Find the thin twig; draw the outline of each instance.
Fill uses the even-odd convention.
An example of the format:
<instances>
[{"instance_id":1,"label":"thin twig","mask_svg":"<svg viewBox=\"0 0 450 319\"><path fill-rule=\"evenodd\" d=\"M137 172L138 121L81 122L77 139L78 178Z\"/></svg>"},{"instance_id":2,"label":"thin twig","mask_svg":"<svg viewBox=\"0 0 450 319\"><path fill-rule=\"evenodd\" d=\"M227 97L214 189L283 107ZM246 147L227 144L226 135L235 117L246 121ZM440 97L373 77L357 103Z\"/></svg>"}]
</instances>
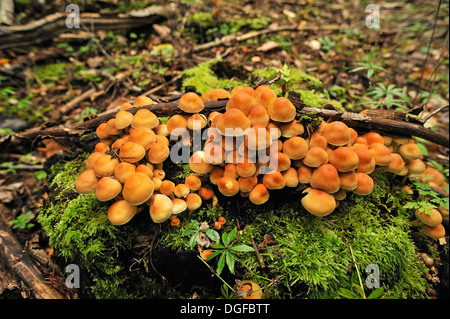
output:
<instances>
[{"instance_id":1,"label":"thin twig","mask_svg":"<svg viewBox=\"0 0 450 319\"><path fill-rule=\"evenodd\" d=\"M252 246L255 251L256 256L258 261L261 268L264 268L265 266L264 262L262 260L258 249L257 246L252 237L250 237L251 243Z\"/></svg>"},{"instance_id":2,"label":"thin twig","mask_svg":"<svg viewBox=\"0 0 450 319\"><path fill-rule=\"evenodd\" d=\"M433 116L437 114L446 108L450 107L449 106L449 104L447 104L439 107L433 111L429 113L420 120L421 122L425 123Z\"/></svg>"}]
</instances>

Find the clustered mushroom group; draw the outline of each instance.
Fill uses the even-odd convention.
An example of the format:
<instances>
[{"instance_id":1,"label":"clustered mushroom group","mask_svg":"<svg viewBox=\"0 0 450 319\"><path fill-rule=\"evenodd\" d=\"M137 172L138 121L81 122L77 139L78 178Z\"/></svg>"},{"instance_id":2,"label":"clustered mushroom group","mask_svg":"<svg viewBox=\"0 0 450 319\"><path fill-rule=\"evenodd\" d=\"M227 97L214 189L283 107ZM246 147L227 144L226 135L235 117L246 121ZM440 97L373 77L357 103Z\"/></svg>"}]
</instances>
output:
<instances>
[{"instance_id":1,"label":"clustered mushroom group","mask_svg":"<svg viewBox=\"0 0 450 319\"><path fill-rule=\"evenodd\" d=\"M182 114L172 114L165 123L147 108L141 108L134 115L127 109L154 104L147 96L139 96L133 103L124 103L114 118L98 126L96 133L100 140L86 162L86 169L80 176L76 184L76 190L82 194L94 192L99 201L113 201L107 216L113 225L125 224L139 211L148 207L151 218L156 224L171 219L172 226L179 223L178 215L185 211L194 211L202 206L202 200L217 199L212 188L201 184L205 177L223 196L234 196L238 194L249 199L255 206L268 202L271 191L286 188L294 189L303 184L304 188L301 204L311 214L322 217L332 213L349 191L363 196L371 194L375 183L370 175L374 172L384 171L403 176L410 174L418 177L428 169L422 160L420 149L413 139L383 136L376 132L369 132L361 134L341 121L322 121L318 129L310 133L296 117L296 109L289 99L279 96L266 84L256 88L239 86L229 91L222 89L213 89L200 96L193 92L186 93L179 99L179 108ZM189 167L193 173L181 185L167 179L162 165L169 158L174 141L193 150L189 158ZM213 111L206 115L201 113L206 102L228 98L224 112ZM196 136L205 136L202 150L193 147L195 133L200 133ZM438 187L442 187L444 181L439 181Z\"/></svg>"}]
</instances>

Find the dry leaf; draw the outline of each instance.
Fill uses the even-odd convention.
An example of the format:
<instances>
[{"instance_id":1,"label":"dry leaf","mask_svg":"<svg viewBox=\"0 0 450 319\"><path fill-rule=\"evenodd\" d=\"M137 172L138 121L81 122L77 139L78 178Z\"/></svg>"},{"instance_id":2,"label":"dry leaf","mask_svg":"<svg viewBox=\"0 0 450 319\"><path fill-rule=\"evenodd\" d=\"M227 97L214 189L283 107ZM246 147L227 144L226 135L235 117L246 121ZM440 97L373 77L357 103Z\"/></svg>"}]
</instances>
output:
<instances>
[{"instance_id":1,"label":"dry leaf","mask_svg":"<svg viewBox=\"0 0 450 319\"><path fill-rule=\"evenodd\" d=\"M271 40L264 43L256 49L258 50L256 51L266 52L277 48L281 45L277 42Z\"/></svg>"}]
</instances>

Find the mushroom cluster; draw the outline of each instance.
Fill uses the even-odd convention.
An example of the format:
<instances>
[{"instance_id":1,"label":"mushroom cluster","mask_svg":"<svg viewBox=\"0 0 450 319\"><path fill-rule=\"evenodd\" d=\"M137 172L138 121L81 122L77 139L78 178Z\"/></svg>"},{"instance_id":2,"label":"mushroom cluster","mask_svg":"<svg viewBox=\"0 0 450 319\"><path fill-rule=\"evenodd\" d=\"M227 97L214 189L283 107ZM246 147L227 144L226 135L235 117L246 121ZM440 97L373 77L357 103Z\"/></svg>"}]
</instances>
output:
<instances>
[{"instance_id":1,"label":"mushroom cluster","mask_svg":"<svg viewBox=\"0 0 450 319\"><path fill-rule=\"evenodd\" d=\"M169 219L174 227L180 222L177 216L185 211L194 211L202 205L202 200L210 200L215 196L212 190L203 186L200 178L195 174L186 177L184 183L175 183L165 178L166 174L163 168L164 161L169 157L170 151L167 124L162 124L159 118L152 112L146 109L139 109L134 115L127 109L154 104L152 100L145 96L138 96L132 104L127 102L122 105L115 117L97 127L96 134L100 140L95 147L94 152L90 154L86 161L86 169L80 175L75 185L76 191L81 194L94 193L96 198L100 201L106 202L113 201L108 210L108 219L114 225L122 225L128 222L139 212L147 208L154 223L161 223ZM192 103L191 94L187 94L180 100L180 107Z\"/></svg>"},{"instance_id":2,"label":"mushroom cluster","mask_svg":"<svg viewBox=\"0 0 450 319\"><path fill-rule=\"evenodd\" d=\"M212 189L202 186L201 177L210 181L224 197L234 196L238 194L249 199L254 205L261 205L268 201L271 191L302 186L304 195L300 201L303 207L311 214L322 217L332 213L349 191L363 196L372 193L374 182L370 174L374 172L384 171L402 176L409 175L421 176L427 171L418 145L410 138L383 136L376 132L359 133L339 120L322 121L316 131L310 133L296 117L296 108L286 97L280 97L266 84L256 88L237 86L229 92L223 89L209 90L201 96L192 92L184 94L179 101L180 114L172 114L164 125L157 116L147 109L141 108L134 114L127 112L128 108L152 104L152 100L144 96L137 97L133 105L126 102L113 119L99 125L96 132L100 140L86 162L87 170L82 173L76 185L77 191L81 193L94 192L100 201L115 200L108 215L111 222L118 225L125 223L132 218L143 204L148 205L151 219L158 224L171 218L171 225L179 225L178 215L184 211L194 211L202 205L202 200L217 199ZM193 173L180 185L164 178L163 164L171 154L174 142L190 149L189 156L185 159ZM228 99L224 112L215 111L202 113L206 102L219 100ZM435 180L436 185L442 187L443 180Z\"/></svg>"}]
</instances>

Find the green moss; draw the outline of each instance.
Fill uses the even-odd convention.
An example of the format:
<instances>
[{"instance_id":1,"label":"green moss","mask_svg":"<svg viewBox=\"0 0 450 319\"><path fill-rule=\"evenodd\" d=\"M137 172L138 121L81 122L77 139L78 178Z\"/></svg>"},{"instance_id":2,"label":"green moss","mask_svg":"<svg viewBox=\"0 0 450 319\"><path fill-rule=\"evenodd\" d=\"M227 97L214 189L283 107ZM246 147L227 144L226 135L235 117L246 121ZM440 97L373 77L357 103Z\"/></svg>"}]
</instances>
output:
<instances>
[{"instance_id":1,"label":"green moss","mask_svg":"<svg viewBox=\"0 0 450 319\"><path fill-rule=\"evenodd\" d=\"M202 94L211 89L222 88L229 90L236 86L240 85L244 85L244 83L235 80L227 79L219 79L213 70L214 66L222 60L220 59L213 60L201 63L196 67L188 69L183 72L182 87L183 91L187 86L194 86L198 92Z\"/></svg>"},{"instance_id":2,"label":"green moss","mask_svg":"<svg viewBox=\"0 0 450 319\"><path fill-rule=\"evenodd\" d=\"M268 68L257 69L253 72L253 76L267 80L275 77L278 71L284 74L282 78L270 86L276 92L278 96L287 95L287 92L292 91L300 93L303 101L308 107L321 108L328 104L330 104L337 109L343 111L342 104L338 101L331 99L329 94L322 86L322 82L319 80L301 71L294 67L288 67L286 64L282 69Z\"/></svg>"}]
</instances>

